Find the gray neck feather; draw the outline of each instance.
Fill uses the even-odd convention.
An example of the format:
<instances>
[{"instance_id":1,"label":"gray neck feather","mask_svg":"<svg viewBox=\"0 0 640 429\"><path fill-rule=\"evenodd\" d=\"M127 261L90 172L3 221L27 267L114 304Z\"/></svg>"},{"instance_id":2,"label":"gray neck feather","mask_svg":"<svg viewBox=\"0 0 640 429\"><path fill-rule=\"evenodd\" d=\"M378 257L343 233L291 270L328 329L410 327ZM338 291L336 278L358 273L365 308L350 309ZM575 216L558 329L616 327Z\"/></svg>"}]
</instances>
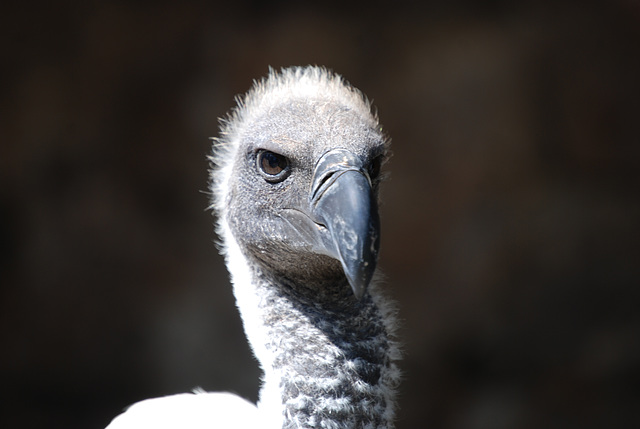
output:
<instances>
[{"instance_id":1,"label":"gray neck feather","mask_svg":"<svg viewBox=\"0 0 640 429\"><path fill-rule=\"evenodd\" d=\"M277 282L256 270L254 274L257 293L260 297L260 311L266 332L266 348L273 356L273 369L281 375L279 390L282 401L285 428L391 428L394 411L393 395L397 377L397 370L394 362L395 344L388 334L389 321L375 302L375 298L367 293L361 301L356 300L344 278L331 287L297 287L295 283L279 278ZM310 289L317 291L312 297L309 293Z\"/></svg>"}]
</instances>

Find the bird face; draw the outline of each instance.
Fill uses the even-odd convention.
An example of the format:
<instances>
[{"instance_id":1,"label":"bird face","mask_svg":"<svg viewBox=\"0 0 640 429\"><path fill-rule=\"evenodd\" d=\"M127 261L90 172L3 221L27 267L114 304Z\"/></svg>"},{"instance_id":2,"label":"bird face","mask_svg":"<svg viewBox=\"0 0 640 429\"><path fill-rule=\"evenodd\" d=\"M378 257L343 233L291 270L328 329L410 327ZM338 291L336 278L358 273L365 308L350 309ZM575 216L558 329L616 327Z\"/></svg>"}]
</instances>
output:
<instances>
[{"instance_id":1,"label":"bird face","mask_svg":"<svg viewBox=\"0 0 640 429\"><path fill-rule=\"evenodd\" d=\"M255 115L237 134L238 149L228 184L227 219L233 235L247 254L279 276L301 284L349 283L356 297L363 295L376 267L379 243L378 188L380 166L386 155L385 140L369 110L334 99L312 98L284 99L259 115Z\"/></svg>"}]
</instances>

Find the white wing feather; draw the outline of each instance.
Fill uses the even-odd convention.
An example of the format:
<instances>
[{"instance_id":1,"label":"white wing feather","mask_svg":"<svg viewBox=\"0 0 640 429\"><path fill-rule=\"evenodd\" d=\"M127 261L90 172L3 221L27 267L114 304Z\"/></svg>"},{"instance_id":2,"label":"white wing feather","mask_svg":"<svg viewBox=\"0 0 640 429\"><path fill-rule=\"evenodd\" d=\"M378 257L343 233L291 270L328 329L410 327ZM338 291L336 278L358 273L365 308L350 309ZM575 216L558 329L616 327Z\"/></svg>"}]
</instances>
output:
<instances>
[{"instance_id":1,"label":"white wing feather","mask_svg":"<svg viewBox=\"0 0 640 429\"><path fill-rule=\"evenodd\" d=\"M236 395L226 392L204 393L186 393L144 400L134 404L122 414L118 416L108 425L106 429L185 429L214 429L218 428L231 429L245 429L261 427L258 417L258 411L256 406L250 402Z\"/></svg>"}]
</instances>

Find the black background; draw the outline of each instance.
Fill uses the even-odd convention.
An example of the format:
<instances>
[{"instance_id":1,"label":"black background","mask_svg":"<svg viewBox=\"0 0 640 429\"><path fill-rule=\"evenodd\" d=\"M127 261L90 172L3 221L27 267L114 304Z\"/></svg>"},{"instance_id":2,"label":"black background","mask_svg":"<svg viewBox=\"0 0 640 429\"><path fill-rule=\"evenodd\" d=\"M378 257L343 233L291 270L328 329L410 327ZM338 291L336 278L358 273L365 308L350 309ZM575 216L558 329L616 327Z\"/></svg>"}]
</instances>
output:
<instances>
[{"instance_id":1,"label":"black background","mask_svg":"<svg viewBox=\"0 0 640 429\"><path fill-rule=\"evenodd\" d=\"M244 339L224 265L217 253L207 193L209 137L217 135L217 121L269 66L319 64L337 71L373 99L393 144L390 179L383 187L381 264L390 292L399 303L405 355L398 428L627 428L640 426L640 196L640 4L632 0L603 2L508 1L390 2L322 2L322 7L280 2L4 2L0 16L0 357L0 425L4 428L103 428L125 405L140 399L201 388L232 391L256 399L259 374Z\"/></svg>"}]
</instances>

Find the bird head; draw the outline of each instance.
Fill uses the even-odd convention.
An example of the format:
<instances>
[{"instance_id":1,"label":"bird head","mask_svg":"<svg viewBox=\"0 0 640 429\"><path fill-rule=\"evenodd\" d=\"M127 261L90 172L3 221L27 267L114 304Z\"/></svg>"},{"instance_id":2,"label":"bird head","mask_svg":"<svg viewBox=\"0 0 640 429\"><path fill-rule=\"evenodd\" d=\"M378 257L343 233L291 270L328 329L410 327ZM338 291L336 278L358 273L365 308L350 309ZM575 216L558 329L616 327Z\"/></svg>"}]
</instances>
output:
<instances>
[{"instance_id":1,"label":"bird head","mask_svg":"<svg viewBox=\"0 0 640 429\"><path fill-rule=\"evenodd\" d=\"M387 142L367 100L338 76L318 67L284 69L281 73L271 72L267 79L257 83L222 124L220 137L214 147L213 176L214 206L246 256L267 267L268 271L296 282L316 285L345 278L357 298L362 297L374 273L378 257L380 230L378 211L378 185L380 178L380 167L387 155Z\"/></svg>"}]
</instances>

